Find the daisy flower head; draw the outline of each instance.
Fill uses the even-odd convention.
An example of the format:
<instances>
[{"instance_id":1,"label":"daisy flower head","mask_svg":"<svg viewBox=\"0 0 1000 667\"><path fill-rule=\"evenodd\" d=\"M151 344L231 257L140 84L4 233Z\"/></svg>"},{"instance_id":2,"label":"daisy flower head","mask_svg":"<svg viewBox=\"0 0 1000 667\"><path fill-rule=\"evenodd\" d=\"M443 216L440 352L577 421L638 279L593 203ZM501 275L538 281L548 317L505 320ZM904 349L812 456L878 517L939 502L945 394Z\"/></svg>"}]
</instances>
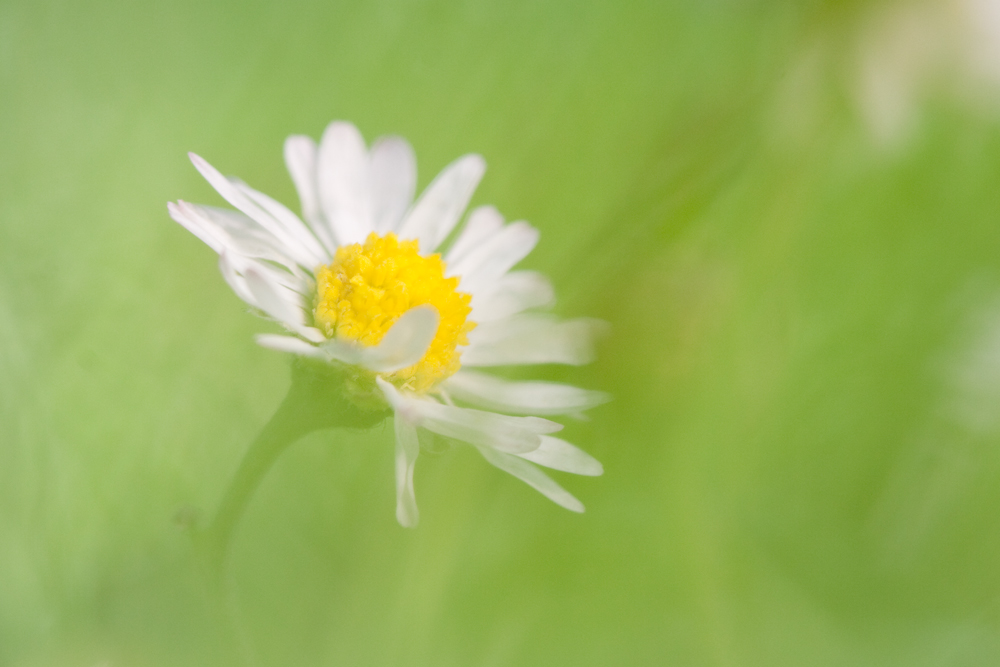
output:
<instances>
[{"instance_id":1,"label":"daisy flower head","mask_svg":"<svg viewBox=\"0 0 1000 667\"><path fill-rule=\"evenodd\" d=\"M242 300L286 329L285 335L260 334L258 344L337 368L344 379L342 393L359 409L392 410L396 443L397 521L408 527L419 520L412 477L420 449L419 428L474 446L489 463L516 476L564 508L582 513L583 505L536 466L585 475L601 475L601 463L554 434L563 427L548 416L575 415L606 400L605 394L550 382L511 382L482 370L507 365L588 363L592 356L593 320L561 321L540 310L553 302L552 284L538 272L512 269L534 248L540 234L525 221L507 223L493 206L475 208L446 250L441 247L457 227L486 168L479 155L465 155L447 166L415 201L416 159L407 140L384 136L368 148L356 127L344 121L330 123L318 144L306 136L290 136L283 154L301 201L302 217L237 179L224 176L201 157L189 155L196 168L235 210L179 202L168 204L170 216L217 252L222 276Z\"/></svg>"}]
</instances>

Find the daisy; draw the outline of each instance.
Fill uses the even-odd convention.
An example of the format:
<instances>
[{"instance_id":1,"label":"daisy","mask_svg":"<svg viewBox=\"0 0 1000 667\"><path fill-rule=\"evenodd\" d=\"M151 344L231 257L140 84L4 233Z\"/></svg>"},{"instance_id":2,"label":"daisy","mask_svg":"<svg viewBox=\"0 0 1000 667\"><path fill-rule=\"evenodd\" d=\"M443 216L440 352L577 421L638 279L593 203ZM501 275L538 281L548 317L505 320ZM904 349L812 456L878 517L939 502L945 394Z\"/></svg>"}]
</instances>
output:
<instances>
[{"instance_id":1,"label":"daisy","mask_svg":"<svg viewBox=\"0 0 1000 667\"><path fill-rule=\"evenodd\" d=\"M438 252L458 224L486 168L479 155L465 155L446 167L415 202L416 160L410 144L400 137L380 138L368 149L359 131L347 122L332 122L318 144L306 136L289 136L284 147L285 160L301 201L302 217L237 179L224 176L201 157L189 154L194 166L236 211L181 202L167 204L171 217L217 252L222 276L241 299L286 329L286 335L260 334L256 341L264 347L319 361L344 371L342 393L359 409L391 409L395 418L397 519L404 527L418 524L413 478L421 429L474 446L488 462L522 480L562 507L582 513L584 506L536 466L583 475L601 475L601 463L569 443L552 435L563 426L545 417L579 414L606 400L605 394L549 382L513 382L485 373L481 368L531 364L582 364L591 360L593 320L561 321L537 309L551 304L554 290L540 273L511 269L535 247L539 232L524 221L508 223L494 207L477 207L445 252Z\"/></svg>"}]
</instances>

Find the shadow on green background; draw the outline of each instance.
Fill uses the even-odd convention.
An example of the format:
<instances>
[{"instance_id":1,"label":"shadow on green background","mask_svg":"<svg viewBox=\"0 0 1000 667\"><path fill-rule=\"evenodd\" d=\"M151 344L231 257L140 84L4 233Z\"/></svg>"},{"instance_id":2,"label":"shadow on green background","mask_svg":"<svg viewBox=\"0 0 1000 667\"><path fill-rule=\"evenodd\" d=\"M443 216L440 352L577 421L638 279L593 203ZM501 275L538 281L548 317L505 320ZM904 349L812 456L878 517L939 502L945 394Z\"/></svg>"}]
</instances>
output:
<instances>
[{"instance_id":1,"label":"shadow on green background","mask_svg":"<svg viewBox=\"0 0 1000 667\"><path fill-rule=\"evenodd\" d=\"M939 87L921 97L918 129L887 140L872 132L855 100L854 48L871 6L851 3L677 3L463 2L154 4L11 2L0 9L0 665L984 665L1000 661L998 626L1000 482L1000 133L994 120ZM395 524L391 428L313 434L286 452L256 495L233 544L226 609L214 608L192 557L187 525L209 517L248 444L288 389L287 359L254 345L252 334L274 327L249 315L218 275L214 254L166 216L167 200L221 202L185 159L189 149L297 209L280 151L286 134L318 134L334 117L354 121L367 137L405 135L417 150L421 186L458 154L480 152L491 166L475 200L537 225L543 241L523 265L554 276L561 315L602 317L613 325L594 366L543 370L541 375L611 392L616 400L566 428L568 437L605 463L601 479L560 478L589 508L582 517L565 512L462 447L420 459L416 481L423 523L413 532Z\"/></svg>"}]
</instances>

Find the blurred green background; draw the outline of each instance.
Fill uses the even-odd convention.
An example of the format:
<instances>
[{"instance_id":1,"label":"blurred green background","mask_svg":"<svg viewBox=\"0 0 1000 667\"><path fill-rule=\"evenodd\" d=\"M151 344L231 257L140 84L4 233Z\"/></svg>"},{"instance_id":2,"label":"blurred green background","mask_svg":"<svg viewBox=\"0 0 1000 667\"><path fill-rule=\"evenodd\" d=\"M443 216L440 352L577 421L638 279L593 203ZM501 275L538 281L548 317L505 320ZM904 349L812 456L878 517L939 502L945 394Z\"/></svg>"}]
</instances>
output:
<instances>
[{"instance_id":1,"label":"blurred green background","mask_svg":"<svg viewBox=\"0 0 1000 667\"><path fill-rule=\"evenodd\" d=\"M148 3L0 1L0 664L17 666L330 665L526 666L587 665L1000 665L1000 301L1000 13L989 0L898 2L715 0L704 2L465 1ZM603 478L558 478L589 507L583 516L567 513L464 447L420 458L416 482L423 523L413 532L395 524L391 428L312 434L285 453L255 496L232 547L225 610L216 609L195 563L186 524L210 517L244 451L289 387L287 359L254 345L252 334L272 327L249 315L218 274L214 254L166 216L167 200L222 203L186 160L188 150L298 209L280 154L288 133L318 134L332 118L353 120L369 140L388 132L408 137L418 154L421 186L458 154L480 152L491 166L475 200L537 225L543 241L522 266L548 272L560 291L559 314L597 316L612 323L595 365L534 373L613 393L614 401L567 428L568 437L605 463Z\"/></svg>"}]
</instances>

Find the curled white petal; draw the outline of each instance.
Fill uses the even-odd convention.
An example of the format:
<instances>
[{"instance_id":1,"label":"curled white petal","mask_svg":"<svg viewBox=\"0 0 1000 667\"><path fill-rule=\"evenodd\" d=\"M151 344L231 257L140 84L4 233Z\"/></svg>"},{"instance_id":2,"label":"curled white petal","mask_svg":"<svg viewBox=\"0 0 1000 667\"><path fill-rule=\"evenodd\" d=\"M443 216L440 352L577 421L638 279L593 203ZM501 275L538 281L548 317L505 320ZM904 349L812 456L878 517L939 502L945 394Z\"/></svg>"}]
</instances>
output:
<instances>
[{"instance_id":1,"label":"curled white petal","mask_svg":"<svg viewBox=\"0 0 1000 667\"><path fill-rule=\"evenodd\" d=\"M517 455L520 457L538 464L554 469L575 474L589 476L598 476L604 473L602 464L584 451L561 439L549 436L541 436L541 446L532 451Z\"/></svg>"},{"instance_id":2,"label":"curled white petal","mask_svg":"<svg viewBox=\"0 0 1000 667\"><path fill-rule=\"evenodd\" d=\"M369 157L363 137L354 125L337 120L327 126L320 143L317 164L317 184L320 202L326 218L334 232L338 245L363 242L368 233L373 230L371 203L371 190Z\"/></svg>"},{"instance_id":3,"label":"curled white petal","mask_svg":"<svg viewBox=\"0 0 1000 667\"><path fill-rule=\"evenodd\" d=\"M575 512L583 512L585 508L581 502L533 465L517 456L494 450L487 447L479 447L478 449L485 459L495 466L515 476L534 488L551 500L561 506Z\"/></svg>"},{"instance_id":4,"label":"curled white petal","mask_svg":"<svg viewBox=\"0 0 1000 667\"><path fill-rule=\"evenodd\" d=\"M415 496L413 476L416 462L419 452L419 443L416 428L408 423L403 419L394 418L394 426L396 443L395 448L395 468L397 499L396 516L399 523L404 527L416 527L419 520L419 514Z\"/></svg>"},{"instance_id":5,"label":"curled white petal","mask_svg":"<svg viewBox=\"0 0 1000 667\"><path fill-rule=\"evenodd\" d=\"M416 183L416 160L412 147L405 139L395 136L378 139L372 147L370 154L371 192L374 231L383 234L397 229L414 198Z\"/></svg>"},{"instance_id":6,"label":"curled white petal","mask_svg":"<svg viewBox=\"0 0 1000 667\"><path fill-rule=\"evenodd\" d=\"M486 409L518 414L553 415L578 413L608 401L610 396L601 392L586 390L567 385L542 381L512 382L470 370L461 370L446 381L445 387L453 397Z\"/></svg>"},{"instance_id":7,"label":"curled white petal","mask_svg":"<svg viewBox=\"0 0 1000 667\"><path fill-rule=\"evenodd\" d=\"M425 254L433 252L455 227L485 171L486 165L482 157L472 154L458 159L445 168L427 188L403 222L398 233L401 239L414 239L418 241L420 251Z\"/></svg>"},{"instance_id":8,"label":"curled white petal","mask_svg":"<svg viewBox=\"0 0 1000 667\"><path fill-rule=\"evenodd\" d=\"M378 345L366 346L334 339L324 344L323 349L333 358L349 364L359 365L379 373L387 373L411 366L419 361L426 353L437 332L439 317L437 310L430 306L421 306L411 309L402 315L382 338Z\"/></svg>"},{"instance_id":9,"label":"curled white petal","mask_svg":"<svg viewBox=\"0 0 1000 667\"><path fill-rule=\"evenodd\" d=\"M464 366L494 366L514 364L531 364L554 363L577 365L588 363L593 359L593 334L604 324L596 320L584 319L558 321L553 317L537 314L521 314L499 321L480 324L469 335L469 346L463 351L462 362Z\"/></svg>"},{"instance_id":10,"label":"curled white petal","mask_svg":"<svg viewBox=\"0 0 1000 667\"><path fill-rule=\"evenodd\" d=\"M431 399L404 394L383 379L377 378L378 384L396 413L412 425L421 427L438 434L475 445L513 453L524 453L540 447L542 435L562 430L562 425L548 420L536 417L514 417L472 409L443 405Z\"/></svg>"}]
</instances>

